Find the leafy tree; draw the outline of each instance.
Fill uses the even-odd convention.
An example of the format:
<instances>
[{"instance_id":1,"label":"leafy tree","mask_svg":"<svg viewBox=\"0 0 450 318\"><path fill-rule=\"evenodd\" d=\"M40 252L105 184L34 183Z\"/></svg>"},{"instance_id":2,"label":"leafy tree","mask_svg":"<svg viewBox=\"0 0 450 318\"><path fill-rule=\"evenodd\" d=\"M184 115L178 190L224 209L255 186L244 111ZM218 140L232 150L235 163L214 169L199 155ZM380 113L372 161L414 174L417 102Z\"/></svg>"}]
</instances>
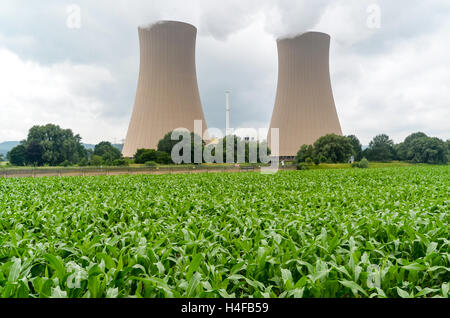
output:
<instances>
[{"instance_id":1,"label":"leafy tree","mask_svg":"<svg viewBox=\"0 0 450 318\"><path fill-rule=\"evenodd\" d=\"M129 164L129 163L128 159L124 158L119 158L121 159L115 159L112 163L113 166L128 166Z\"/></svg>"},{"instance_id":2,"label":"leafy tree","mask_svg":"<svg viewBox=\"0 0 450 318\"><path fill-rule=\"evenodd\" d=\"M56 166L66 161L68 161L71 165L77 163L87 156L87 152L81 143L81 137L78 135L74 135L70 129L61 129L58 125L49 124L44 126L35 126L30 129L26 140L21 142L25 150L25 157L24 161L20 160L17 162L23 162L23 164L31 164L42 165L46 164Z\"/></svg>"},{"instance_id":3,"label":"leafy tree","mask_svg":"<svg viewBox=\"0 0 450 318\"><path fill-rule=\"evenodd\" d=\"M296 160L297 163L304 162L305 162L306 158L312 158L315 156L313 155L314 149L312 145L302 145L300 149L297 153Z\"/></svg>"},{"instance_id":4,"label":"leafy tree","mask_svg":"<svg viewBox=\"0 0 450 318\"><path fill-rule=\"evenodd\" d=\"M424 133L422 132L418 132L412 134L405 138L403 142L398 144L394 146L397 156L398 159L404 161L408 161L412 160L413 155L410 151L410 147L412 142L417 139L429 137Z\"/></svg>"},{"instance_id":5,"label":"leafy tree","mask_svg":"<svg viewBox=\"0 0 450 318\"><path fill-rule=\"evenodd\" d=\"M171 157L168 153L160 151L157 151L156 154L156 162L160 164L169 164L173 163Z\"/></svg>"},{"instance_id":6,"label":"leafy tree","mask_svg":"<svg viewBox=\"0 0 450 318\"><path fill-rule=\"evenodd\" d=\"M307 170L309 169L309 165L305 162L301 162L297 164L297 170Z\"/></svg>"},{"instance_id":7,"label":"leafy tree","mask_svg":"<svg viewBox=\"0 0 450 318\"><path fill-rule=\"evenodd\" d=\"M400 160L416 163L422 163L439 164L448 162L448 144L438 138L432 138L421 132L420 132L409 135L403 142L396 146L397 154Z\"/></svg>"},{"instance_id":8,"label":"leafy tree","mask_svg":"<svg viewBox=\"0 0 450 318\"><path fill-rule=\"evenodd\" d=\"M85 160L82 160L85 159L88 161L91 160L91 159L94 154L94 153L93 149L87 149L86 152L87 153L86 157L82 159L80 162Z\"/></svg>"},{"instance_id":9,"label":"leafy tree","mask_svg":"<svg viewBox=\"0 0 450 318\"><path fill-rule=\"evenodd\" d=\"M429 138L424 138L413 143L412 148L418 152L422 153L422 158L421 156L420 162L432 164L445 164L448 162L447 151L447 146L445 142L440 139L436 137L427 137Z\"/></svg>"},{"instance_id":10,"label":"leafy tree","mask_svg":"<svg viewBox=\"0 0 450 318\"><path fill-rule=\"evenodd\" d=\"M314 156L313 161L315 165L319 165L320 163L320 158L316 157L315 158Z\"/></svg>"},{"instance_id":11,"label":"leafy tree","mask_svg":"<svg viewBox=\"0 0 450 318\"><path fill-rule=\"evenodd\" d=\"M151 167L157 167L157 163L154 161L149 161L145 163L146 166Z\"/></svg>"},{"instance_id":12,"label":"leafy tree","mask_svg":"<svg viewBox=\"0 0 450 318\"><path fill-rule=\"evenodd\" d=\"M171 164L172 162L171 156L167 153L162 151L157 151L153 149L138 149L134 157L134 162L140 164L145 164L148 162L155 162L161 164Z\"/></svg>"},{"instance_id":13,"label":"leafy tree","mask_svg":"<svg viewBox=\"0 0 450 318\"><path fill-rule=\"evenodd\" d=\"M449 138L446 142L447 150L447 162L449 162L450 160L450 140Z\"/></svg>"},{"instance_id":14,"label":"leafy tree","mask_svg":"<svg viewBox=\"0 0 450 318\"><path fill-rule=\"evenodd\" d=\"M27 165L26 164L26 149L25 145L21 144L10 150L10 151L7 155L7 157L9 161L12 165L21 166Z\"/></svg>"},{"instance_id":15,"label":"leafy tree","mask_svg":"<svg viewBox=\"0 0 450 318\"><path fill-rule=\"evenodd\" d=\"M4 161L4 156L1 152L0 154L0 162L3 161Z\"/></svg>"},{"instance_id":16,"label":"leafy tree","mask_svg":"<svg viewBox=\"0 0 450 318\"><path fill-rule=\"evenodd\" d=\"M138 149L135 155L134 156L134 162L138 164L143 164L149 161L156 161L156 155L157 151L153 149Z\"/></svg>"},{"instance_id":17,"label":"leafy tree","mask_svg":"<svg viewBox=\"0 0 450 318\"><path fill-rule=\"evenodd\" d=\"M328 134L320 138L314 143L313 149L313 157L320 158L322 162L325 160L332 163L342 163L347 162L350 157L353 153L353 149L352 145L350 141L347 137L341 136L334 134Z\"/></svg>"},{"instance_id":18,"label":"leafy tree","mask_svg":"<svg viewBox=\"0 0 450 318\"><path fill-rule=\"evenodd\" d=\"M350 140L353 150L353 155L356 161L360 161L362 158L362 146L358 138L354 135L350 135L346 137Z\"/></svg>"},{"instance_id":19,"label":"leafy tree","mask_svg":"<svg viewBox=\"0 0 450 318\"><path fill-rule=\"evenodd\" d=\"M372 141L369 143L369 147L363 152L363 156L365 156L368 160L373 161L392 161L395 157L394 142L385 134L381 134L374 137Z\"/></svg>"},{"instance_id":20,"label":"leafy tree","mask_svg":"<svg viewBox=\"0 0 450 318\"><path fill-rule=\"evenodd\" d=\"M83 158L78 164L80 167L84 167L89 165L89 162L87 158Z\"/></svg>"},{"instance_id":21,"label":"leafy tree","mask_svg":"<svg viewBox=\"0 0 450 318\"><path fill-rule=\"evenodd\" d=\"M59 166L66 167L70 166L70 162L67 160L66 160L59 165Z\"/></svg>"},{"instance_id":22,"label":"leafy tree","mask_svg":"<svg viewBox=\"0 0 450 318\"><path fill-rule=\"evenodd\" d=\"M122 155L120 151L109 142L102 141L94 147L94 155L100 156L105 164L113 164L114 161L122 158Z\"/></svg>"},{"instance_id":23,"label":"leafy tree","mask_svg":"<svg viewBox=\"0 0 450 318\"><path fill-rule=\"evenodd\" d=\"M92 155L91 160L90 158L89 164L92 166L102 166L104 164L103 161L102 157L97 155Z\"/></svg>"},{"instance_id":24,"label":"leafy tree","mask_svg":"<svg viewBox=\"0 0 450 318\"><path fill-rule=\"evenodd\" d=\"M43 158L42 160L43 152L43 148L40 143L39 143L35 141L31 141L33 142L29 142L26 146L26 163L29 164L36 166L41 166L43 163Z\"/></svg>"}]
</instances>

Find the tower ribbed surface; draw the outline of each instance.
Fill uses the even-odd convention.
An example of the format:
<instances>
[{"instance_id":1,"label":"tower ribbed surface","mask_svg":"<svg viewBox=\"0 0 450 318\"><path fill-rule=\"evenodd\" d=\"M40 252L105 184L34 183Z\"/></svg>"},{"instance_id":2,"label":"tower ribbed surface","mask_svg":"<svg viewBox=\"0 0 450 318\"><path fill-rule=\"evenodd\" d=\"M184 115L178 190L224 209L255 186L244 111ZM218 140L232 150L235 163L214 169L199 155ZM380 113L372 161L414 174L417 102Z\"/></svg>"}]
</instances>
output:
<instances>
[{"instance_id":1,"label":"tower ribbed surface","mask_svg":"<svg viewBox=\"0 0 450 318\"><path fill-rule=\"evenodd\" d=\"M291 38L282 38L277 41L279 60L279 68L278 83L276 99L271 121L270 128L279 128L280 146L280 156L285 157L295 156L302 145L311 145L320 137L330 133L342 135L342 131L336 110L331 85L329 69L329 58L330 36L326 34L317 32L308 32ZM268 140L270 147L271 137L269 128Z\"/></svg>"},{"instance_id":2,"label":"tower ribbed surface","mask_svg":"<svg viewBox=\"0 0 450 318\"><path fill-rule=\"evenodd\" d=\"M159 141L169 132L178 128L186 128L193 133L194 127L194 120L203 120L203 130L207 129L198 89L195 59L195 52L197 29L190 24L173 21L162 21L151 25L138 28L140 44L140 67L137 91L133 110L123 151L124 157L132 157L139 148L156 149Z\"/></svg>"}]
</instances>

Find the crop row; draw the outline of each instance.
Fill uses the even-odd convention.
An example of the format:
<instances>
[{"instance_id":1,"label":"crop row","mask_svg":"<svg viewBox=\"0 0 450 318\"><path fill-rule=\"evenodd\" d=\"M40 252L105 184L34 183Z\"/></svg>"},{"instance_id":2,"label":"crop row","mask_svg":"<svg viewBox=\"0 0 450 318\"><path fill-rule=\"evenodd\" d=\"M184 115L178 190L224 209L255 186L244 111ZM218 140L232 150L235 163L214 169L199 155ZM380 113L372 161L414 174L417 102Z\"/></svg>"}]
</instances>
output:
<instances>
[{"instance_id":1,"label":"crop row","mask_svg":"<svg viewBox=\"0 0 450 318\"><path fill-rule=\"evenodd\" d=\"M448 297L449 282L449 217L450 167L442 166L380 169L289 171L270 176L256 173L141 176L80 177L0 180L0 297Z\"/></svg>"}]
</instances>

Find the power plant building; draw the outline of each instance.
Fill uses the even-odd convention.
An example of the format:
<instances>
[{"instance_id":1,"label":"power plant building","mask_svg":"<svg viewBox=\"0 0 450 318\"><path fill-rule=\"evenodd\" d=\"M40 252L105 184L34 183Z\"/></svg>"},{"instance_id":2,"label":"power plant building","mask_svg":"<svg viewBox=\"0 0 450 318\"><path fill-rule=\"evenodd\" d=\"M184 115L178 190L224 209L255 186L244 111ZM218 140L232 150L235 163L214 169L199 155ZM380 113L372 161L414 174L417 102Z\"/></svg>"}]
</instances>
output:
<instances>
[{"instance_id":1,"label":"power plant building","mask_svg":"<svg viewBox=\"0 0 450 318\"><path fill-rule=\"evenodd\" d=\"M140 67L137 91L133 110L122 154L126 157L132 157L139 148L152 149L157 149L158 142L168 133L178 128L186 128L190 131L194 132L194 120L201 120L203 124L203 132L207 129L199 93L196 70L195 53L197 29L192 25L186 23L173 21L161 21L148 26L140 26L138 29L140 45Z\"/></svg>"},{"instance_id":2,"label":"power plant building","mask_svg":"<svg viewBox=\"0 0 450 318\"><path fill-rule=\"evenodd\" d=\"M311 145L319 138L330 133L342 135L342 132L335 105L331 84L329 69L329 59L330 35L318 32L309 32L292 37L277 39L279 66L277 93L270 128L279 128L279 157L294 157L303 144ZM268 140L270 148L271 136L271 131L269 128Z\"/></svg>"}]
</instances>

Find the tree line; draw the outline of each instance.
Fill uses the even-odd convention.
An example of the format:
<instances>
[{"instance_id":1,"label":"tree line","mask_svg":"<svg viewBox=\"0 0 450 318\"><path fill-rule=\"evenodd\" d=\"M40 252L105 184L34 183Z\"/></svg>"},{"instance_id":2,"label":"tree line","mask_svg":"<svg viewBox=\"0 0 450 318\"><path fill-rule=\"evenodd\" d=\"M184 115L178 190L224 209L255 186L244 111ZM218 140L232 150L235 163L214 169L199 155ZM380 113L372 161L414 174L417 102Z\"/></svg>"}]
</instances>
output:
<instances>
[{"instance_id":1,"label":"tree line","mask_svg":"<svg viewBox=\"0 0 450 318\"><path fill-rule=\"evenodd\" d=\"M136 153L132 159L122 157L122 152L109 142L103 141L96 145L93 150L87 149L82 145L80 136L75 134L69 129L63 129L56 125L50 124L43 126L35 126L30 129L26 139L8 153L7 158L13 166L126 166L132 163L153 165L160 164L172 164L171 154L173 147L180 141L171 139L172 132L167 133L158 143L157 149L138 149ZM396 160L414 163L443 164L448 163L450 156L450 140L444 141L435 137L430 137L421 132L410 134L403 142L396 144L385 134L381 134L374 137L367 148L363 149L359 140L355 135L345 136L329 134L320 138L312 145L303 145L299 150L296 157L298 163L310 162L315 164L324 163L344 163L349 161L352 156L358 162L365 158L371 161L386 162ZM220 140L222 146L223 160L218 161L226 162L228 152L234 150L234 162L238 161L238 148L243 142L245 151L245 162L249 162L250 147L255 146L258 150L257 162L261 162L259 155L259 148L265 147L266 153L271 154L266 142L250 141L244 140L237 136L228 136ZM191 162L194 162L194 150L196 146L201 147L202 151L214 145L207 145L203 139L191 133ZM210 154L215 155L216 147ZM227 149L231 145L234 149Z\"/></svg>"},{"instance_id":2,"label":"tree line","mask_svg":"<svg viewBox=\"0 0 450 318\"><path fill-rule=\"evenodd\" d=\"M296 157L296 162L301 163L310 161L317 164L322 163L347 163L353 155L354 161L360 161L364 158L370 161L387 162L396 160L413 163L442 164L448 163L450 156L450 140L444 141L435 137L430 137L421 131L410 135L401 143L395 144L389 136L385 134L381 134L374 137L367 148L363 150L359 140L355 135L345 136L340 136L333 134L329 134L320 138L312 145L303 145L299 150Z\"/></svg>"},{"instance_id":3,"label":"tree line","mask_svg":"<svg viewBox=\"0 0 450 318\"><path fill-rule=\"evenodd\" d=\"M87 149L82 145L80 136L75 134L69 129L63 129L56 125L49 124L42 126L33 126L29 131L26 139L8 152L7 157L10 164L17 166L71 166L75 165L84 166L92 165L95 166L108 165L115 166L126 165L127 161L122 156L121 151L108 142L103 141L96 145L93 150Z\"/></svg>"},{"instance_id":4,"label":"tree line","mask_svg":"<svg viewBox=\"0 0 450 318\"><path fill-rule=\"evenodd\" d=\"M174 164L171 157L172 149L180 140L172 140L172 132L167 133L158 143L157 149L138 149L133 158L124 158L120 150L113 146L110 142L104 141L96 145L93 150L85 148L81 142L81 137L73 133L71 129L63 129L56 125L49 124L42 126L33 126L29 131L26 139L8 152L7 157L10 164L16 166L126 166L132 163L152 165L161 164ZM235 136L228 136L223 139L223 162L226 162L226 154L231 150L226 148L232 144L234 148L234 158L237 162L237 148L240 143L245 143L245 161L248 162L251 143L256 143L255 148L259 151L260 147L267 147L265 143L250 141L245 141L239 137ZM191 163L194 163L194 151L196 143L200 142L202 152L208 147L202 138L191 133ZM233 138L232 143L228 143L229 138ZM268 147L266 153L270 153ZM259 154L258 156L258 162L260 162ZM212 153L214 156L214 149Z\"/></svg>"},{"instance_id":5,"label":"tree line","mask_svg":"<svg viewBox=\"0 0 450 318\"><path fill-rule=\"evenodd\" d=\"M257 154L256 159L256 163L261 163L260 153L259 155L260 148L265 147L266 154L270 154L270 150L267 146L266 142L252 141L247 141L235 135L230 135L218 140L219 146L211 144L207 145L203 139L194 133L190 133L190 148L189 163L195 163L195 148L201 149L201 153L204 154L206 149L212 156L217 158L219 162L215 163L223 163L227 162L227 157L232 157L234 162L238 162L238 148L242 147L244 151L242 159L246 162L250 162L251 153L251 149L255 149ZM173 149L181 140L172 140L172 132L168 132L158 143L157 150L151 149L138 149L134 157L134 162L143 164L152 165L166 163L173 163L170 155ZM220 149L222 147L221 151L222 155L218 153L216 154L216 150ZM202 157L201 163L205 162L204 155ZM180 154L182 157L183 153L183 149L181 149ZM228 153L232 152L232 156Z\"/></svg>"}]
</instances>

